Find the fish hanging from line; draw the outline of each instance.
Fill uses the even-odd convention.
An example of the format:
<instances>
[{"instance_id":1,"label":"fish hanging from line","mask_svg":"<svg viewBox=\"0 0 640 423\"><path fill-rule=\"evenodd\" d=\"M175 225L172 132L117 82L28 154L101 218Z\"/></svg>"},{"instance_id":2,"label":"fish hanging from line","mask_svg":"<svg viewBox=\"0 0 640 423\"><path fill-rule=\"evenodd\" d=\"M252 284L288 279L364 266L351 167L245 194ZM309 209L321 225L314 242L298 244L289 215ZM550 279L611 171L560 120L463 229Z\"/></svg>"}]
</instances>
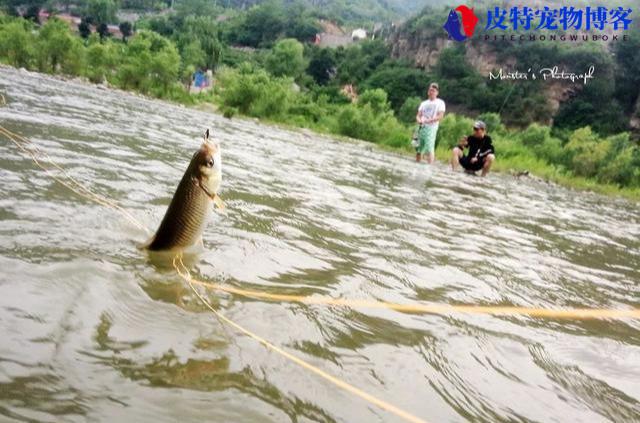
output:
<instances>
[{"instance_id":1,"label":"fish hanging from line","mask_svg":"<svg viewBox=\"0 0 640 423\"><path fill-rule=\"evenodd\" d=\"M202 242L202 235L212 204L224 210L224 204L217 193L222 179L220 146L216 143L209 141L209 130L206 131L203 144L194 155L180 182L164 217L155 235L146 243L139 247L154 251L183 250Z\"/></svg>"}]
</instances>

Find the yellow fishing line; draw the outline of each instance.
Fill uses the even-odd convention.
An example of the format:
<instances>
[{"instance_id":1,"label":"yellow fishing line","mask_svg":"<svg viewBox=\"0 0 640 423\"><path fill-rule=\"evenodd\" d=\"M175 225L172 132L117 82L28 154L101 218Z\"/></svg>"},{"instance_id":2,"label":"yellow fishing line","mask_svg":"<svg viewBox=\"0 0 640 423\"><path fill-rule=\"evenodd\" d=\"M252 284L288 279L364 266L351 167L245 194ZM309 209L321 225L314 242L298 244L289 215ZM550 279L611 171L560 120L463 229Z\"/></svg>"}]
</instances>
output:
<instances>
[{"instance_id":1,"label":"yellow fishing line","mask_svg":"<svg viewBox=\"0 0 640 423\"><path fill-rule=\"evenodd\" d=\"M4 135L10 140L23 152L31 157L32 161L50 177L84 198L88 199L106 207L114 209L121 213L129 222L141 229L151 233L151 231L130 213L112 200L97 194L92 191L72 176L63 168L54 161L47 153L42 151L27 139L11 132L0 125L0 134ZM47 158L49 164L62 172L70 182L65 181L55 175L44 165L39 160L36 153Z\"/></svg>"},{"instance_id":2,"label":"yellow fishing line","mask_svg":"<svg viewBox=\"0 0 640 423\"><path fill-rule=\"evenodd\" d=\"M369 308L388 309L411 313L445 314L456 313L525 316L552 318L599 319L640 318L640 309L615 310L609 309L568 309L560 310L537 308L506 306L399 304L380 301L340 299L317 296L304 296L284 294L273 294L259 291L247 290L225 285L206 282L194 279L182 261L181 253L173 259L173 266L177 273L188 282L191 289L204 305L221 320L275 352L339 387L407 421L415 423L425 423L425 421L399 408L361 390L333 376L276 346L265 339L236 323L218 311L195 289L194 284L210 289L222 291L232 294L272 301L290 302L358 308ZM134 225L149 232L148 228L126 210L112 200L95 193L74 178L53 160L47 153L42 151L27 139L15 134L0 125L0 133L13 142L21 151L29 156L37 166L53 179L82 197L119 212ZM59 170L68 180L67 182L56 175L38 160L36 153L46 157L50 165Z\"/></svg>"},{"instance_id":3,"label":"yellow fishing line","mask_svg":"<svg viewBox=\"0 0 640 423\"><path fill-rule=\"evenodd\" d=\"M27 145L38 154L44 156L52 166L59 170L73 183L80 189L90 195L95 197L120 209L121 212L128 213L127 211L121 208L116 201L99 195L93 192L72 176L62 167L55 162L46 152L41 150L28 139L17 134L15 134L5 128L0 127L0 132L5 134L10 139L23 151L30 155L36 163L36 164L40 166L38 161L34 153L26 149L24 145Z\"/></svg>"},{"instance_id":4,"label":"yellow fishing line","mask_svg":"<svg viewBox=\"0 0 640 423\"><path fill-rule=\"evenodd\" d=\"M285 294L274 294L261 291L247 290L231 286L197 280L192 278L190 282L204 287L246 297L262 299L271 301L290 302L319 305L342 306L353 308L389 309L402 312L428 314L445 314L458 313L520 316L525 315L535 317L588 319L609 318L615 319L624 318L640 318L640 309L615 310L611 309L588 309L584 308L570 309L551 309L510 306L445 305L437 304L403 304L380 301L362 300L355 300L317 296L305 296Z\"/></svg>"},{"instance_id":5,"label":"yellow fishing line","mask_svg":"<svg viewBox=\"0 0 640 423\"><path fill-rule=\"evenodd\" d=\"M174 267L180 276L188 282L190 287L194 293L205 305L210 310L220 319L246 335L262 344L269 349L310 371L340 388L345 390L384 410L394 414L409 422L418 423L425 423L425 420L407 412L356 387L344 381L297 357L278 347L256 334L231 320L212 306L195 288L192 283L193 280L188 270L184 265L180 254L174 258L173 263ZM182 271L177 266L176 261L179 261Z\"/></svg>"},{"instance_id":6,"label":"yellow fishing line","mask_svg":"<svg viewBox=\"0 0 640 423\"><path fill-rule=\"evenodd\" d=\"M221 320L264 345L269 349L276 352L291 361L316 374L337 386L363 399L368 402L392 413L412 423L426 423L425 421L393 405L375 397L333 376L274 345L265 339L239 325L213 308L209 302L196 291L190 279L190 274L184 265L180 254L180 262L186 273L180 270L176 265L176 258L173 262L174 267L178 274L189 282L190 287L198 298ZM23 152L29 155L35 164L49 176L82 197L90 200L119 212L132 223L141 228L148 230L145 226L126 211L111 201L94 193L76 180L57 164L47 155L50 164L63 172L73 184L68 183L55 175L39 161L34 153L26 147L21 141L34 147L30 141L0 126L0 132L8 138ZM38 148L33 149L39 152Z\"/></svg>"},{"instance_id":7,"label":"yellow fishing line","mask_svg":"<svg viewBox=\"0 0 640 423\"><path fill-rule=\"evenodd\" d=\"M611 309L588 309L584 308L568 309L553 309L526 307L506 306L447 305L437 304L402 304L379 301L363 300L354 300L315 296L304 296L285 294L275 294L259 291L247 290L230 286L201 281L191 278L191 282L208 288L242 296L273 301L290 302L358 308L368 308L389 309L403 312L414 313L445 314L456 313L527 316L553 318L602 319L640 318L640 309L634 308L621 310ZM63 168L53 161L50 156L36 147L27 139L0 126L0 132L10 139L19 149L29 155L37 166L43 170L51 177L79 195L100 204L118 211L134 225L149 232L148 228L126 210L113 201L107 198L94 193L74 178ZM55 175L41 163L33 152L25 148L25 144L47 157L50 164L61 171L73 184L68 183Z\"/></svg>"}]
</instances>

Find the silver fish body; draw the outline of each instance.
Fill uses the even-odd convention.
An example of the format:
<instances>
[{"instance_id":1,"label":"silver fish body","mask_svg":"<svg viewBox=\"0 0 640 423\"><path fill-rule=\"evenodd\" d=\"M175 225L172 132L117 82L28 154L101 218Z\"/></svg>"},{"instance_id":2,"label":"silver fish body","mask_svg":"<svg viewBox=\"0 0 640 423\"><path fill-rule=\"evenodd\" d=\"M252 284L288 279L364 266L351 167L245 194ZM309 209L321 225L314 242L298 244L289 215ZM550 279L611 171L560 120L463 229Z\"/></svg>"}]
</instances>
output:
<instances>
[{"instance_id":1,"label":"silver fish body","mask_svg":"<svg viewBox=\"0 0 640 423\"><path fill-rule=\"evenodd\" d=\"M215 144L206 141L194 155L178 186L164 217L155 235L144 247L152 251L181 250L194 245L200 240L221 181L221 164L219 147Z\"/></svg>"}]
</instances>

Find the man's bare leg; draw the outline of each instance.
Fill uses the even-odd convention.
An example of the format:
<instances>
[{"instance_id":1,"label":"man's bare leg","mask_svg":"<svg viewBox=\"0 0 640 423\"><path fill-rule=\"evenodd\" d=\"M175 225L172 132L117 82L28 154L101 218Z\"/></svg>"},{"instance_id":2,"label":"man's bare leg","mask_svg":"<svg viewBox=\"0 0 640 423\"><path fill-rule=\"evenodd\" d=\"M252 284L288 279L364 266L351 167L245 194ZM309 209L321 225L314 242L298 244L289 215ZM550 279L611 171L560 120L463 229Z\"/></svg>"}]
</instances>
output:
<instances>
[{"instance_id":1,"label":"man's bare leg","mask_svg":"<svg viewBox=\"0 0 640 423\"><path fill-rule=\"evenodd\" d=\"M433 163L435 159L435 155L434 152L430 152L426 154L426 161L430 164L432 164Z\"/></svg>"},{"instance_id":2,"label":"man's bare leg","mask_svg":"<svg viewBox=\"0 0 640 423\"><path fill-rule=\"evenodd\" d=\"M422 158L422 154L420 153L416 153L416 162L420 162Z\"/></svg>"},{"instance_id":3,"label":"man's bare leg","mask_svg":"<svg viewBox=\"0 0 640 423\"><path fill-rule=\"evenodd\" d=\"M452 170L455 171L459 165L459 160L462 156L463 154L462 150L458 147L455 147L452 152L452 156L450 162Z\"/></svg>"},{"instance_id":4,"label":"man's bare leg","mask_svg":"<svg viewBox=\"0 0 640 423\"><path fill-rule=\"evenodd\" d=\"M495 156L493 154L489 154L486 158L483 165L481 176L486 176L491 168L492 164L495 160Z\"/></svg>"}]
</instances>

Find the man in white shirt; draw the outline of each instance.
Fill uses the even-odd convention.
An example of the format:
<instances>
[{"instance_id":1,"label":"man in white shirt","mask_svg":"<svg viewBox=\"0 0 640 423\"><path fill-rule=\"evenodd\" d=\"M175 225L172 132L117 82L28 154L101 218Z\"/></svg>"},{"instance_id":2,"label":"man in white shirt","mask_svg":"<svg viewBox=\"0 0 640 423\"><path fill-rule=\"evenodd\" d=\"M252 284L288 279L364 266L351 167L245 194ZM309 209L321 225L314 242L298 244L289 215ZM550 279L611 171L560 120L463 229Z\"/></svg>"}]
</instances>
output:
<instances>
[{"instance_id":1,"label":"man in white shirt","mask_svg":"<svg viewBox=\"0 0 640 423\"><path fill-rule=\"evenodd\" d=\"M416 116L416 120L419 125L418 134L418 144L416 147L416 161L419 162L425 158L429 164L433 163L435 157L434 153L435 143L439 122L443 118L445 111L445 103L442 99L438 98L439 88L438 84L434 82L429 85L427 93L428 99L421 103Z\"/></svg>"}]
</instances>

